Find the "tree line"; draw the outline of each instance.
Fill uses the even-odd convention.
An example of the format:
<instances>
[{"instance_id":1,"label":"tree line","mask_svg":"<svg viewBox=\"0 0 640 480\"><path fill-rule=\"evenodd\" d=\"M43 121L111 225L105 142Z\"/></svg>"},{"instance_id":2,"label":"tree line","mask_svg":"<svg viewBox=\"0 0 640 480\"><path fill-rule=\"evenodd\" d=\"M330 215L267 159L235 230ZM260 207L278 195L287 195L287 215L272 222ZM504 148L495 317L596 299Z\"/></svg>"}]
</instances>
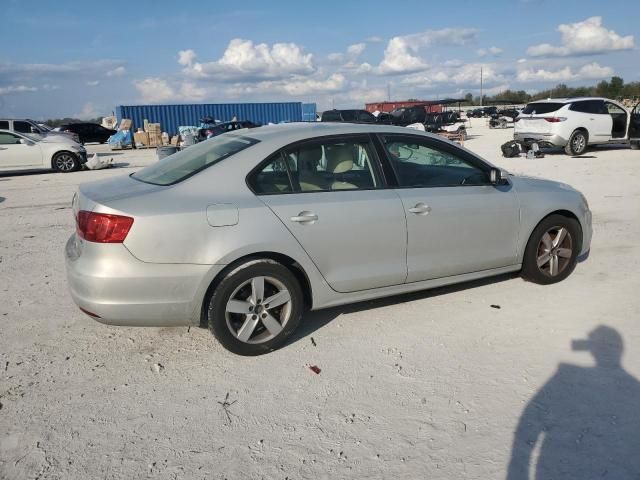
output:
<instances>
[{"instance_id":1,"label":"tree line","mask_svg":"<svg viewBox=\"0 0 640 480\"><path fill-rule=\"evenodd\" d=\"M595 85L591 86L570 87L565 84L559 84L552 88L531 94L529 94L523 90L513 90L509 89L492 96L483 95L482 105L486 105L496 101L507 101L511 103L522 104L539 99L569 97L594 96L615 99L635 98L640 97L640 82L635 82L625 83L621 77L613 76L610 81L604 80ZM464 105L480 105L480 96L474 96L470 93L466 93Z\"/></svg>"}]
</instances>

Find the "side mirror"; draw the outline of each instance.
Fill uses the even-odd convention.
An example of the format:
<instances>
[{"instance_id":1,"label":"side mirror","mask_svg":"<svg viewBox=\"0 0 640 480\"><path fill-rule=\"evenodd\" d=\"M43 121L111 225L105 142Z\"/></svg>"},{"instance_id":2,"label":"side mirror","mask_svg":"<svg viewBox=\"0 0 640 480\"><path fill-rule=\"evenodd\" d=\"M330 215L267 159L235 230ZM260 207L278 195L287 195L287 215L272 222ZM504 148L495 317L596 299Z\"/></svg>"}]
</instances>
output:
<instances>
[{"instance_id":1,"label":"side mirror","mask_svg":"<svg viewBox=\"0 0 640 480\"><path fill-rule=\"evenodd\" d=\"M34 142L32 142L26 139L22 138L19 141L19 143L25 145L30 146L34 145Z\"/></svg>"},{"instance_id":2,"label":"side mirror","mask_svg":"<svg viewBox=\"0 0 640 480\"><path fill-rule=\"evenodd\" d=\"M508 175L505 171L495 168L491 168L489 175L489 183L492 185L504 185L508 184Z\"/></svg>"},{"instance_id":3,"label":"side mirror","mask_svg":"<svg viewBox=\"0 0 640 480\"><path fill-rule=\"evenodd\" d=\"M32 126L30 129L31 133L38 134L40 133L40 130L35 127Z\"/></svg>"}]
</instances>

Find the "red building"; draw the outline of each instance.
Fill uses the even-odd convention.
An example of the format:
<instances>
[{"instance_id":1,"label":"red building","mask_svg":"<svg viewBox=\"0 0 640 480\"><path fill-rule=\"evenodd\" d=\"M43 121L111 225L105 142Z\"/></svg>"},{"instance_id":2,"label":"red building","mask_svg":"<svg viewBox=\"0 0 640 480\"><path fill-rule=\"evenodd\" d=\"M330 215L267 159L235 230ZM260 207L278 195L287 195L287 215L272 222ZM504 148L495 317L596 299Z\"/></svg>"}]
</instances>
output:
<instances>
[{"instance_id":1,"label":"red building","mask_svg":"<svg viewBox=\"0 0 640 480\"><path fill-rule=\"evenodd\" d=\"M442 112L443 108L442 104L438 104L431 101L386 101L384 102L368 103L364 106L366 110L372 113L376 111L388 113L398 108L403 108L421 105L425 105L427 112L438 113Z\"/></svg>"}]
</instances>

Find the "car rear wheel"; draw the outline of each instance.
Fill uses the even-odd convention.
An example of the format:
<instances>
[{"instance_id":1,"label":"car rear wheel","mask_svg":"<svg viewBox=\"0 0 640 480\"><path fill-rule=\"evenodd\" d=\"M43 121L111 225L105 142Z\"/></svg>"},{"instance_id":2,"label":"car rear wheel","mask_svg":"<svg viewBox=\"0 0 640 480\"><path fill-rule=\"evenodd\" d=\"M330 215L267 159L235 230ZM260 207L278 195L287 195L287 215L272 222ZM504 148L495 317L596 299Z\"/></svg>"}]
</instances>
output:
<instances>
[{"instance_id":1,"label":"car rear wheel","mask_svg":"<svg viewBox=\"0 0 640 480\"><path fill-rule=\"evenodd\" d=\"M556 214L553 214L542 220L532 233L524 253L522 275L527 280L540 284L552 284L562 281L571 274L575 267L581 246L581 227L575 219Z\"/></svg>"},{"instance_id":2,"label":"car rear wheel","mask_svg":"<svg viewBox=\"0 0 640 480\"><path fill-rule=\"evenodd\" d=\"M630 144L630 148L634 150L640 150L640 142L631 142Z\"/></svg>"},{"instance_id":3,"label":"car rear wheel","mask_svg":"<svg viewBox=\"0 0 640 480\"><path fill-rule=\"evenodd\" d=\"M216 287L209 301L207 316L209 328L224 347L234 353L247 356L263 354L275 350L284 343L300 323L304 306L302 290L294 274L287 267L268 259L261 259L248 262L230 271Z\"/></svg>"},{"instance_id":4,"label":"car rear wheel","mask_svg":"<svg viewBox=\"0 0 640 480\"><path fill-rule=\"evenodd\" d=\"M52 165L55 171L66 173L71 172L77 170L79 167L79 163L77 157L73 154L69 152L60 152L53 156Z\"/></svg>"},{"instance_id":5,"label":"car rear wheel","mask_svg":"<svg viewBox=\"0 0 640 480\"><path fill-rule=\"evenodd\" d=\"M587 133L582 130L575 130L572 134L569 141L565 147L565 152L567 155L576 156L581 155L586 152L588 144L588 138Z\"/></svg>"}]
</instances>

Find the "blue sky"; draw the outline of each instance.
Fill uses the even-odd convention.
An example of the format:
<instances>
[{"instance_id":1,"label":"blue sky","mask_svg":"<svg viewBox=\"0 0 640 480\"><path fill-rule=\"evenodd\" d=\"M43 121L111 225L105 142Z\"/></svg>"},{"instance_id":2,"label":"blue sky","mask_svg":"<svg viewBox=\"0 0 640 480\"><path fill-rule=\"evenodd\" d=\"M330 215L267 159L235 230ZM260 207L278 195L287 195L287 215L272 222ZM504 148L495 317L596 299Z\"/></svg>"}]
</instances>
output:
<instances>
[{"instance_id":1,"label":"blue sky","mask_svg":"<svg viewBox=\"0 0 640 480\"><path fill-rule=\"evenodd\" d=\"M385 100L389 88L393 98L431 98L479 93L479 67L485 71L485 91L492 94L507 88L537 91L562 83L573 85L592 84L617 74L627 81L640 80L640 2L536 0L432 2L424 1L306 1L178 2L139 0L132 2L43 1L3 0L0 63L0 115L42 118L70 115L84 117L108 114L119 104L267 101L317 101L319 108L363 106L363 102Z\"/></svg>"}]
</instances>

